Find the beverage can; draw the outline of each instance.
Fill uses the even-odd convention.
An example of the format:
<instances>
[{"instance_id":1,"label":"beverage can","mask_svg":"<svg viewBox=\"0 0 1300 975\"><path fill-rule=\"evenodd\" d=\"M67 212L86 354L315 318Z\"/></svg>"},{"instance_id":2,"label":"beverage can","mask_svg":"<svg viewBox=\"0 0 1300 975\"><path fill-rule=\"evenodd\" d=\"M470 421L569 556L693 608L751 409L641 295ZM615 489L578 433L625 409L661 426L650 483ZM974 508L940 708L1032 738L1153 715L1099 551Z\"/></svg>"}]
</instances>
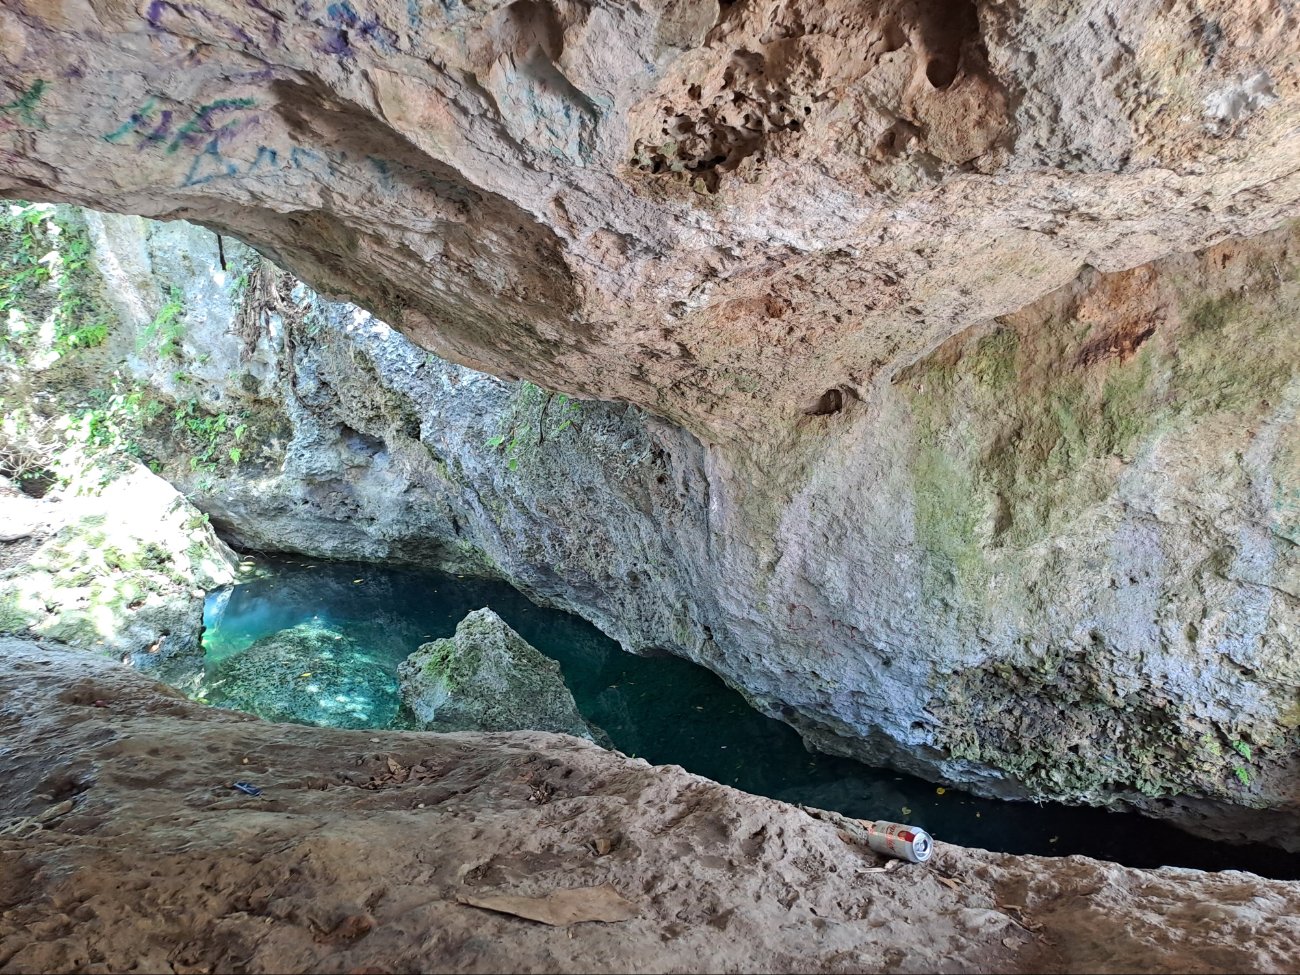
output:
<instances>
[{"instance_id":1,"label":"beverage can","mask_svg":"<svg viewBox=\"0 0 1300 975\"><path fill-rule=\"evenodd\" d=\"M933 853L933 840L926 831L913 826L881 820L864 824L867 828L869 846L873 851L914 863L921 863L927 861Z\"/></svg>"}]
</instances>

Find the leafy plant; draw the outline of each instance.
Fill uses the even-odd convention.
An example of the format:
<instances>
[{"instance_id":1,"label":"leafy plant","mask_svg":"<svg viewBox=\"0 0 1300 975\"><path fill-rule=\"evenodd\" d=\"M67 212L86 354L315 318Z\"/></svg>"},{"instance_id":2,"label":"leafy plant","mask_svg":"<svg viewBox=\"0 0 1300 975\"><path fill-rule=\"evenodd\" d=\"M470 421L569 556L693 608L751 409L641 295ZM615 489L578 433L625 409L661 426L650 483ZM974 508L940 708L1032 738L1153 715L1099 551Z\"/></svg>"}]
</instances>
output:
<instances>
[{"instance_id":1,"label":"leafy plant","mask_svg":"<svg viewBox=\"0 0 1300 975\"><path fill-rule=\"evenodd\" d=\"M509 470L516 470L528 446L540 447L548 437L555 437L571 427L581 412L581 406L565 394L549 392L530 382L524 381L515 393L508 430L484 441L485 446L503 449Z\"/></svg>"},{"instance_id":2,"label":"leafy plant","mask_svg":"<svg viewBox=\"0 0 1300 975\"><path fill-rule=\"evenodd\" d=\"M90 244L78 219L48 204L13 204L0 211L0 315L7 319L17 313L18 334L27 336L28 345L36 337L59 355L102 344L108 337L111 321L97 293L97 282L90 264ZM12 346L10 327L0 329L0 342ZM50 325L48 332L41 329L42 322Z\"/></svg>"},{"instance_id":3,"label":"leafy plant","mask_svg":"<svg viewBox=\"0 0 1300 975\"><path fill-rule=\"evenodd\" d=\"M207 526L210 522L210 515L206 512L197 512L185 521L184 527L189 530L196 530Z\"/></svg>"},{"instance_id":4,"label":"leafy plant","mask_svg":"<svg viewBox=\"0 0 1300 975\"><path fill-rule=\"evenodd\" d=\"M157 352L160 356L180 358L182 353L181 344L185 334L184 314L185 310L183 293L179 287L173 285L169 291L168 299L160 308L151 323L142 330L140 339L141 347L157 343Z\"/></svg>"},{"instance_id":5,"label":"leafy plant","mask_svg":"<svg viewBox=\"0 0 1300 975\"><path fill-rule=\"evenodd\" d=\"M119 384L108 390L97 389L90 393L91 405L81 410L75 417L71 428L72 440L80 443L88 453L111 451L139 457L142 451L136 437L143 425L158 415L163 408L162 404L154 400L145 401L143 389L133 386L123 386Z\"/></svg>"},{"instance_id":6,"label":"leafy plant","mask_svg":"<svg viewBox=\"0 0 1300 975\"><path fill-rule=\"evenodd\" d=\"M237 466L243 458L243 450L237 445L244 440L248 426L227 413L211 414L203 410L196 399L190 399L176 408L173 415L173 430L183 435L194 447L189 462L190 470L211 475L217 471L222 460L228 459ZM211 484L210 478L204 478L205 483Z\"/></svg>"},{"instance_id":7,"label":"leafy plant","mask_svg":"<svg viewBox=\"0 0 1300 975\"><path fill-rule=\"evenodd\" d=\"M59 296L55 314L55 346L62 352L98 346L108 338L110 323L89 288L88 282L90 245L86 237L72 231L67 225L60 225L61 237L64 243L58 277Z\"/></svg>"}]
</instances>

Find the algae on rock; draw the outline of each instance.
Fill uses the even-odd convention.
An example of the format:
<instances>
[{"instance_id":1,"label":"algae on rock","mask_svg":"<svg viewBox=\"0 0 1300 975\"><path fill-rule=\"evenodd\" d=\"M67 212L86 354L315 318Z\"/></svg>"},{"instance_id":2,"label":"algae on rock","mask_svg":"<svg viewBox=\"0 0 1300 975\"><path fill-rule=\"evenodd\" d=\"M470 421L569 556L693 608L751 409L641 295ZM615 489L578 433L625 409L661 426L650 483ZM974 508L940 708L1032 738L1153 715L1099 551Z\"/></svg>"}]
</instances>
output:
<instances>
[{"instance_id":1,"label":"algae on rock","mask_svg":"<svg viewBox=\"0 0 1300 975\"><path fill-rule=\"evenodd\" d=\"M251 712L267 720L346 728L388 727L398 711L397 685L390 668L352 640L321 624L306 623L267 636L216 664L200 686L197 699L216 706Z\"/></svg>"},{"instance_id":2,"label":"algae on rock","mask_svg":"<svg viewBox=\"0 0 1300 975\"><path fill-rule=\"evenodd\" d=\"M215 535L204 517L166 482L132 461L108 470L92 464L79 479L43 498L48 534L32 552L0 572L0 632L53 639L72 646L122 657L136 666L164 670L180 683L200 669L203 591L234 581L236 561L232 553Z\"/></svg>"},{"instance_id":3,"label":"algae on rock","mask_svg":"<svg viewBox=\"0 0 1300 975\"><path fill-rule=\"evenodd\" d=\"M567 733L595 741L599 735L579 714L577 706L561 675L559 663L541 654L487 607L468 614L458 625L454 636L424 644L397 668L402 699L428 731L506 731L537 730Z\"/></svg>"}]
</instances>

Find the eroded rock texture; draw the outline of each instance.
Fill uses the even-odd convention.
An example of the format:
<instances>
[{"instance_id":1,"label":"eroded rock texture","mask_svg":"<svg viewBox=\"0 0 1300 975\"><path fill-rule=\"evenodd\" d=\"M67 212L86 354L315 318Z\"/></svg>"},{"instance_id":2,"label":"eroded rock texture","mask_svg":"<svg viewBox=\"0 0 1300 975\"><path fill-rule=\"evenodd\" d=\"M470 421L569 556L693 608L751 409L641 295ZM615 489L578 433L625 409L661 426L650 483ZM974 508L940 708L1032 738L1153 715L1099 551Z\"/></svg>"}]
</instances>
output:
<instances>
[{"instance_id":1,"label":"eroded rock texture","mask_svg":"<svg viewBox=\"0 0 1300 975\"><path fill-rule=\"evenodd\" d=\"M1013 857L940 844L930 864L891 870L864 846L855 820L819 820L789 805L744 794L671 767L654 768L572 737L539 733L438 735L297 728L193 704L112 662L0 638L0 720L7 729L8 781L0 796L0 967L13 972L152 969L351 972L360 970L591 971L1293 972L1300 949L1300 885L1235 873L1129 869L1082 858ZM610 883L635 912L629 921L552 927L464 905L461 897L527 896ZM237 779L264 789L263 799L230 788Z\"/></svg>"},{"instance_id":2,"label":"eroded rock texture","mask_svg":"<svg viewBox=\"0 0 1300 975\"><path fill-rule=\"evenodd\" d=\"M192 669L200 659L204 591L235 581L236 559L199 512L170 485L135 462L120 462L110 467L89 466L81 475L37 501L0 481L0 633L30 634L128 661L145 670Z\"/></svg>"},{"instance_id":3,"label":"eroded rock texture","mask_svg":"<svg viewBox=\"0 0 1300 975\"><path fill-rule=\"evenodd\" d=\"M510 384L436 359L356 308L324 302L267 267L243 272L245 254L229 245L226 284L215 285L216 238L195 228L90 216L90 228L124 309L115 341L131 352L123 366L169 404L140 435L146 449L240 545L329 556L411 561L506 577L539 600L584 614L632 650L669 649L706 664L821 748L888 763L990 794L1134 805L1217 835L1294 843L1296 726L1294 501L1300 486L1293 455L1300 275L1295 229L1110 274L1089 271L1040 302L967 331L869 395L804 421L796 450L755 447L742 464L630 406L569 401L528 383ZM195 397L195 416L224 411L253 430L241 462L198 475L170 418L176 397ZM179 383L176 360L139 341L129 297L149 308L180 287L187 318ZM786 489L767 473L797 473Z\"/></svg>"},{"instance_id":4,"label":"eroded rock texture","mask_svg":"<svg viewBox=\"0 0 1300 975\"><path fill-rule=\"evenodd\" d=\"M705 663L820 745L997 793L1139 803L1184 820L1211 815L1217 832L1294 842L1296 730L1293 391L1296 280L1293 233L1270 229L1297 212L1298 14L1286 3L915 4L842 2L610 4L157 3L11 3L0 16L5 76L0 193L194 220L242 236L325 290L366 304L419 344L466 364L544 384L513 389L434 361L361 315L311 332L307 296L276 292L274 314L246 320L220 348L242 390L232 394L210 360L207 385L257 418L245 471L204 503L229 529L320 554L399 554L498 571L552 602L579 609L631 648L665 647ZM635 404L597 407L563 430L549 388ZM1273 810L1233 820L1240 805Z\"/></svg>"},{"instance_id":5,"label":"eroded rock texture","mask_svg":"<svg viewBox=\"0 0 1300 975\"><path fill-rule=\"evenodd\" d=\"M303 2L16 0L0 16L0 193L208 223L250 240L327 293L347 294L439 354L500 374L526 375L571 392L646 405L710 440L779 439L804 412L822 412L865 391L965 325L1018 309L1074 278L1083 264L1114 271L1234 233L1258 232L1296 209L1298 14L1280 0L1019 5L958 0L761 0L628 4L489 0L436 5L377 0Z\"/></svg>"},{"instance_id":6,"label":"eroded rock texture","mask_svg":"<svg viewBox=\"0 0 1300 975\"><path fill-rule=\"evenodd\" d=\"M398 679L402 702L409 707L426 731L507 731L538 730L558 732L593 739L593 733L581 715L556 662L541 654L487 607L467 614L451 637L423 644L398 666Z\"/></svg>"}]
</instances>

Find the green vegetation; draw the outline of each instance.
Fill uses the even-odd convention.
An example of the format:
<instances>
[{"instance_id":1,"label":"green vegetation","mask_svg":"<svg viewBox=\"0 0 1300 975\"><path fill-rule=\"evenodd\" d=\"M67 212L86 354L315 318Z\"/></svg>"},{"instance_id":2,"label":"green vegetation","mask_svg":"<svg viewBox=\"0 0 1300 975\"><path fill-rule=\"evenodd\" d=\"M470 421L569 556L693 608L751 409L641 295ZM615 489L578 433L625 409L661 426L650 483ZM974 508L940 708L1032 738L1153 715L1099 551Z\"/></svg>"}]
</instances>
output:
<instances>
[{"instance_id":1,"label":"green vegetation","mask_svg":"<svg viewBox=\"0 0 1300 975\"><path fill-rule=\"evenodd\" d=\"M185 334L183 293L179 287L172 286L167 300L158 311L151 323L142 330L139 341L141 348L156 346L157 354L162 357L182 358L181 344Z\"/></svg>"},{"instance_id":2,"label":"green vegetation","mask_svg":"<svg viewBox=\"0 0 1300 975\"><path fill-rule=\"evenodd\" d=\"M1251 746L1242 740L1234 740L1231 745L1234 751L1247 762L1253 761L1253 752ZM1252 779L1250 770L1242 764L1234 764L1233 773L1242 786L1249 786Z\"/></svg>"},{"instance_id":3,"label":"green vegetation","mask_svg":"<svg viewBox=\"0 0 1300 975\"><path fill-rule=\"evenodd\" d=\"M73 428L73 439L81 443L88 453L107 451L126 454L139 458L142 453L137 437L141 427L164 409L161 402L152 399L146 400L144 390L137 386L119 383L109 390L95 389L89 393L90 404L76 415L76 423Z\"/></svg>"},{"instance_id":4,"label":"green vegetation","mask_svg":"<svg viewBox=\"0 0 1300 975\"><path fill-rule=\"evenodd\" d=\"M0 204L0 343L20 362L41 351L57 355L102 344L108 338L110 318L99 296L96 277L89 265L90 245L79 217L68 211L45 204Z\"/></svg>"},{"instance_id":5,"label":"green vegetation","mask_svg":"<svg viewBox=\"0 0 1300 975\"><path fill-rule=\"evenodd\" d=\"M527 450L542 446L548 438L554 438L568 429L581 414L581 406L566 395L547 391L529 381L523 381L513 396L510 410L503 414L502 431L486 440L484 445L502 450L507 460L507 469L517 471L521 459L527 456Z\"/></svg>"},{"instance_id":6,"label":"green vegetation","mask_svg":"<svg viewBox=\"0 0 1300 975\"><path fill-rule=\"evenodd\" d=\"M191 470L211 474L216 472L226 460L236 467L242 459L243 451L239 445L247 434L247 424L240 418L224 413L213 414L203 410L196 400L192 399L177 406L173 414L173 432L179 435L189 448Z\"/></svg>"}]
</instances>

